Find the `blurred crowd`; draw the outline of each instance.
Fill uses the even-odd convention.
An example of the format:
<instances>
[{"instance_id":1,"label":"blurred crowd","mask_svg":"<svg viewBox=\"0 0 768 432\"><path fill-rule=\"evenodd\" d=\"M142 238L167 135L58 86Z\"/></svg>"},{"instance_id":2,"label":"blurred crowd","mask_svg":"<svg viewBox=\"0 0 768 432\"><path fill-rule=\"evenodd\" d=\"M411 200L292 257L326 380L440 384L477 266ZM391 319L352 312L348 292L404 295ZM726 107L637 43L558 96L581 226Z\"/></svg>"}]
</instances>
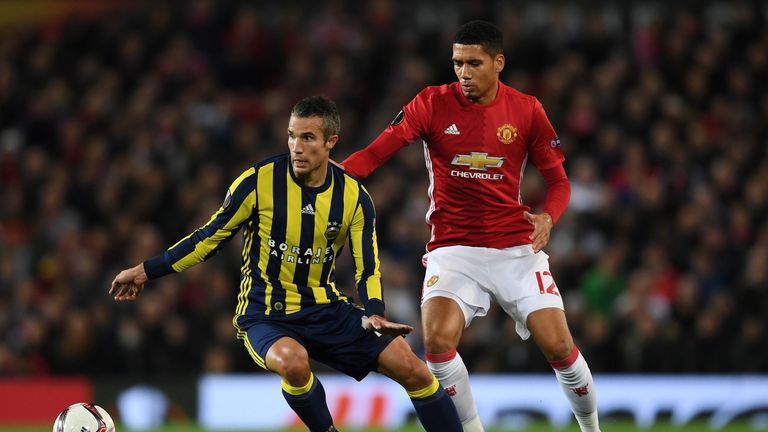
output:
<instances>
[{"instance_id":1,"label":"blurred crowd","mask_svg":"<svg viewBox=\"0 0 768 432\"><path fill-rule=\"evenodd\" d=\"M335 99L342 112L342 139L332 155L338 161L370 142L422 87L454 80L449 50L455 27L472 18L492 19L505 32L506 60L502 81L540 99L562 140L573 195L547 249L574 336L594 372L729 373L768 372L768 6L750 2L691 3L689 7L660 3L580 4L489 1L422 2L372 1L223 2L197 0L133 3L95 19L72 16L30 25L0 28L0 375L80 374L136 376L259 371L235 337L231 321L238 291L240 237L204 265L150 283L137 303L114 303L107 292L117 271L157 254L205 222L222 203L228 185L251 163L286 150L286 128L290 107L301 97L319 93ZM418 326L422 254L429 235L424 219L428 181L419 142L403 150L365 182L376 203L388 317ZM471 372L546 372L549 366L532 342L520 341L510 320L496 307L466 330L460 350ZM535 169L525 174L523 199L535 207L542 204L546 191ZM350 261L346 255L336 268L340 287L355 295ZM421 353L419 333L406 339Z\"/></svg>"}]
</instances>

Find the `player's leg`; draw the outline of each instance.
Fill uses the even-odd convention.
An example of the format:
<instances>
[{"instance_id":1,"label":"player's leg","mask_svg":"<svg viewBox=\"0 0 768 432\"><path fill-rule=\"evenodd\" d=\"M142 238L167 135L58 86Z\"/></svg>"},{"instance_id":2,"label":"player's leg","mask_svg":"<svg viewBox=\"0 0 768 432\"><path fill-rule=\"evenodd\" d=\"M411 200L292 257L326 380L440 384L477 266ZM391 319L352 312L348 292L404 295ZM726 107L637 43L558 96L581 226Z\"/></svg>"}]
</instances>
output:
<instances>
[{"instance_id":1,"label":"player's leg","mask_svg":"<svg viewBox=\"0 0 768 432\"><path fill-rule=\"evenodd\" d=\"M490 262L491 272L494 276L494 294L501 307L516 321L516 330L523 340L528 339L532 333L536 343L552 366L575 415L583 431L599 431L594 385L589 368L575 346L566 322L562 298L549 269L548 255L544 252L534 253L530 245L525 245L497 251L498 258Z\"/></svg>"},{"instance_id":2,"label":"player's leg","mask_svg":"<svg viewBox=\"0 0 768 432\"><path fill-rule=\"evenodd\" d=\"M587 363L573 342L563 310L556 308L545 308L529 313L527 320L527 326L538 346L552 366L582 431L599 431L596 396L593 379Z\"/></svg>"},{"instance_id":3,"label":"player's leg","mask_svg":"<svg viewBox=\"0 0 768 432\"><path fill-rule=\"evenodd\" d=\"M441 387L438 381L428 369L426 365L413 353L410 346L400 337L394 339L378 357L378 371L383 374L395 380L405 388L413 404L419 418L426 431L446 432L462 432L462 427L454 404Z\"/></svg>"},{"instance_id":4,"label":"player's leg","mask_svg":"<svg viewBox=\"0 0 768 432\"><path fill-rule=\"evenodd\" d=\"M282 337L273 343L269 348L265 357L266 368L280 375L282 379L283 395L289 405L311 431L326 432L336 430L329 410L327 406L325 392L320 382L310 370L307 350L297 341L290 337Z\"/></svg>"},{"instance_id":5,"label":"player's leg","mask_svg":"<svg viewBox=\"0 0 768 432\"><path fill-rule=\"evenodd\" d=\"M463 331L475 316L484 316L490 305L490 297L479 281L467 275L481 276L485 265L485 254L481 248L451 246L437 249L425 255L426 266L421 307L423 332L427 363L430 370L437 378L455 404L465 431L477 432L483 430L479 417L475 401L471 391L467 369L461 357L456 350Z\"/></svg>"},{"instance_id":6,"label":"player's leg","mask_svg":"<svg viewBox=\"0 0 768 432\"><path fill-rule=\"evenodd\" d=\"M430 370L437 378L454 403L465 430L469 432L476 432L484 430L480 421L470 386L468 372L463 360L456 350L466 322L465 315L456 299L440 296L434 296L424 301L421 308L423 332L427 364Z\"/></svg>"},{"instance_id":7,"label":"player's leg","mask_svg":"<svg viewBox=\"0 0 768 432\"><path fill-rule=\"evenodd\" d=\"M325 393L321 383L310 370L308 354L304 346L291 337L282 337L272 344L266 355L266 368L281 376L283 393L286 400L291 407L311 431L331 431L335 430L329 410L327 406Z\"/></svg>"}]
</instances>

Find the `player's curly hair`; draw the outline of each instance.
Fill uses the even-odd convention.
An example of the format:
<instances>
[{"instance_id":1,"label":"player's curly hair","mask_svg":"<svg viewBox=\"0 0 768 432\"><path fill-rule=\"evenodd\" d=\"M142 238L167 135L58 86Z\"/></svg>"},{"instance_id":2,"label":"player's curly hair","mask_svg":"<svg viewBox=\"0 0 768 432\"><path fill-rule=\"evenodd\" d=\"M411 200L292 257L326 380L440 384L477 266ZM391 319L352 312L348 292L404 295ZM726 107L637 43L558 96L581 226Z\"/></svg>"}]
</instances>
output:
<instances>
[{"instance_id":1,"label":"player's curly hair","mask_svg":"<svg viewBox=\"0 0 768 432\"><path fill-rule=\"evenodd\" d=\"M503 33L497 26L489 22L480 20L475 20L466 23L459 27L454 36L454 43L465 45L481 45L484 50L493 57L499 54L503 53Z\"/></svg>"},{"instance_id":2,"label":"player's curly hair","mask_svg":"<svg viewBox=\"0 0 768 432\"><path fill-rule=\"evenodd\" d=\"M294 105L291 111L291 116L303 118L312 117L321 117L323 120L323 130L326 139L333 135L338 135L341 129L340 124L340 115L336 104L331 100L322 96L310 96L302 99Z\"/></svg>"}]
</instances>

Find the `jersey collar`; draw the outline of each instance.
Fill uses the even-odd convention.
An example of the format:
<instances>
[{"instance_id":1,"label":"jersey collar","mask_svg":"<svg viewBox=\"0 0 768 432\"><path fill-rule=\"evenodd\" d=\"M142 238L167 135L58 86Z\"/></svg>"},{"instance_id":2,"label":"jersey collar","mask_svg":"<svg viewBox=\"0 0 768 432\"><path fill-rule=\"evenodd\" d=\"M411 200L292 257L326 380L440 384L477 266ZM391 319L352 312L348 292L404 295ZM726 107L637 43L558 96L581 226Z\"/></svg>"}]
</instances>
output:
<instances>
[{"instance_id":1,"label":"jersey collar","mask_svg":"<svg viewBox=\"0 0 768 432\"><path fill-rule=\"evenodd\" d=\"M304 190L310 192L316 193L320 193L326 190L330 187L332 180L333 172L333 165L329 161L325 180L323 184L319 186L313 187L305 185L298 181L293 170L292 166L290 162L290 153L288 156L288 170L293 181L296 185L300 187Z\"/></svg>"},{"instance_id":2,"label":"jersey collar","mask_svg":"<svg viewBox=\"0 0 768 432\"><path fill-rule=\"evenodd\" d=\"M498 104L503 97L507 90L507 86L500 81L496 97L494 99L490 104L484 105L479 104L472 102L464 96L462 92L461 93L460 83L457 81L452 84L454 93L459 101L461 105L475 109L488 109L493 107Z\"/></svg>"}]
</instances>

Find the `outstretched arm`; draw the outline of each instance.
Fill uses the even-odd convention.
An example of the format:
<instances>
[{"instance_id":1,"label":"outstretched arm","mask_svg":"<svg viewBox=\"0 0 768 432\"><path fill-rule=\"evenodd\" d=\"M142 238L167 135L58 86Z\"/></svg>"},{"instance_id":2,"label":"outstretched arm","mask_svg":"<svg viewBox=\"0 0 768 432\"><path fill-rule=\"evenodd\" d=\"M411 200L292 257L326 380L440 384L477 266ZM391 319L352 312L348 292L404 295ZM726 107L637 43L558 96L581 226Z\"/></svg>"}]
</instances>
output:
<instances>
[{"instance_id":1,"label":"outstretched arm","mask_svg":"<svg viewBox=\"0 0 768 432\"><path fill-rule=\"evenodd\" d=\"M391 126L383 132L369 145L363 149L356 152L351 155L340 164L342 168L352 175L360 179L364 179L393 156L396 152L408 144L410 142L393 133Z\"/></svg>"},{"instance_id":2,"label":"outstretched arm","mask_svg":"<svg viewBox=\"0 0 768 432\"><path fill-rule=\"evenodd\" d=\"M217 253L220 249L239 229L242 223L249 219L254 209L256 198L256 173L254 168L250 168L234 181L227 191L223 204L204 226L198 229L174 245L162 254L147 260L144 264L144 269L150 280L175 272L179 272L205 261Z\"/></svg>"},{"instance_id":3,"label":"outstretched arm","mask_svg":"<svg viewBox=\"0 0 768 432\"><path fill-rule=\"evenodd\" d=\"M229 188L224 202L220 208L210 219L208 223L180 241L161 254L131 268L121 271L113 280L109 293L114 296L116 301L135 300L142 290L147 281L175 272L179 272L206 260L215 254L239 229L242 224L251 216L255 203L255 169L251 168L241 175Z\"/></svg>"},{"instance_id":4,"label":"outstretched arm","mask_svg":"<svg viewBox=\"0 0 768 432\"><path fill-rule=\"evenodd\" d=\"M393 156L398 151L415 140L426 135L432 112L431 91L426 91L421 92L398 113L387 128L370 144L365 148L354 153L341 163L345 170L359 179L364 179Z\"/></svg>"}]
</instances>

